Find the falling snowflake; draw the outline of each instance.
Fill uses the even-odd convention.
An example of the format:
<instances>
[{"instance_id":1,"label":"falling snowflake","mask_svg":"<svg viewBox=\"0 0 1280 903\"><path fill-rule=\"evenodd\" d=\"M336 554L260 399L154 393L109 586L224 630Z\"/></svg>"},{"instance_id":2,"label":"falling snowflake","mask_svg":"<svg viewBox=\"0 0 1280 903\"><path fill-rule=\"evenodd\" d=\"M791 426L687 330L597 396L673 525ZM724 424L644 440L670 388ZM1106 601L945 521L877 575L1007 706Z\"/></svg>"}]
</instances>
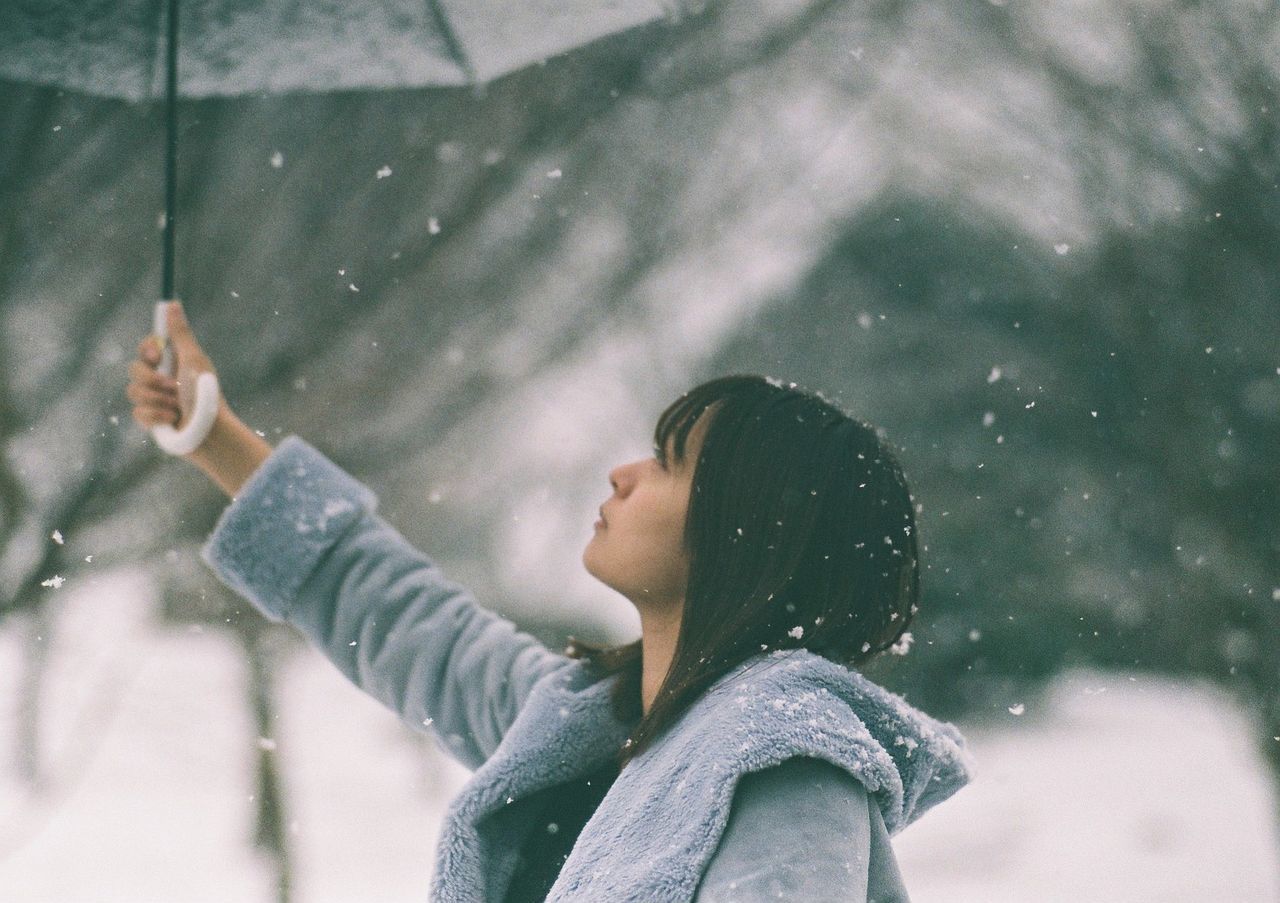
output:
<instances>
[{"instance_id":1,"label":"falling snowflake","mask_svg":"<svg viewBox=\"0 0 1280 903\"><path fill-rule=\"evenodd\" d=\"M804 630L802 626L798 625L788 631L788 635L794 638L799 639L803 637Z\"/></svg>"},{"instance_id":2,"label":"falling snowflake","mask_svg":"<svg viewBox=\"0 0 1280 903\"><path fill-rule=\"evenodd\" d=\"M913 636L911 632L907 631L902 633L900 639L896 643L889 647L889 651L893 654L898 655L906 655L908 652L913 641Z\"/></svg>"},{"instance_id":3,"label":"falling snowflake","mask_svg":"<svg viewBox=\"0 0 1280 903\"><path fill-rule=\"evenodd\" d=\"M64 577L56 575L51 578L42 582L41 585L46 587L50 587L57 589L61 587L65 581Z\"/></svg>"},{"instance_id":4,"label":"falling snowflake","mask_svg":"<svg viewBox=\"0 0 1280 903\"><path fill-rule=\"evenodd\" d=\"M1025 705L1022 703L1018 703L1009 707L1007 711L1016 716L1021 716L1025 710Z\"/></svg>"},{"instance_id":5,"label":"falling snowflake","mask_svg":"<svg viewBox=\"0 0 1280 903\"><path fill-rule=\"evenodd\" d=\"M275 151L270 159L270 163L273 168L278 169L282 168L284 164L284 156L279 150Z\"/></svg>"},{"instance_id":6,"label":"falling snowflake","mask_svg":"<svg viewBox=\"0 0 1280 903\"><path fill-rule=\"evenodd\" d=\"M552 170L547 173L547 177L553 179L557 179L562 177L562 171L558 168Z\"/></svg>"},{"instance_id":7,"label":"falling snowflake","mask_svg":"<svg viewBox=\"0 0 1280 903\"><path fill-rule=\"evenodd\" d=\"M1058 255L1063 256L1069 253L1071 249L1070 243L1059 243L1054 245L1054 250Z\"/></svg>"},{"instance_id":8,"label":"falling snowflake","mask_svg":"<svg viewBox=\"0 0 1280 903\"><path fill-rule=\"evenodd\" d=\"M993 366L987 378L987 382L990 384L999 380L1002 376L1002 369L998 366Z\"/></svg>"},{"instance_id":9,"label":"falling snowflake","mask_svg":"<svg viewBox=\"0 0 1280 903\"><path fill-rule=\"evenodd\" d=\"M428 222L428 230L429 234L434 235L439 234L441 230L441 227L437 218L431 217Z\"/></svg>"},{"instance_id":10,"label":"falling snowflake","mask_svg":"<svg viewBox=\"0 0 1280 903\"><path fill-rule=\"evenodd\" d=\"M258 737L257 744L259 748L265 751L273 751L277 748L277 744L275 740L267 737Z\"/></svg>"},{"instance_id":11,"label":"falling snowflake","mask_svg":"<svg viewBox=\"0 0 1280 903\"><path fill-rule=\"evenodd\" d=\"M64 544L64 540L62 535L59 530L55 530L52 532L51 537L56 544L62 545Z\"/></svg>"},{"instance_id":12,"label":"falling snowflake","mask_svg":"<svg viewBox=\"0 0 1280 903\"><path fill-rule=\"evenodd\" d=\"M390 166L384 165L376 171L376 178L379 180L383 179L392 175L392 170Z\"/></svg>"}]
</instances>

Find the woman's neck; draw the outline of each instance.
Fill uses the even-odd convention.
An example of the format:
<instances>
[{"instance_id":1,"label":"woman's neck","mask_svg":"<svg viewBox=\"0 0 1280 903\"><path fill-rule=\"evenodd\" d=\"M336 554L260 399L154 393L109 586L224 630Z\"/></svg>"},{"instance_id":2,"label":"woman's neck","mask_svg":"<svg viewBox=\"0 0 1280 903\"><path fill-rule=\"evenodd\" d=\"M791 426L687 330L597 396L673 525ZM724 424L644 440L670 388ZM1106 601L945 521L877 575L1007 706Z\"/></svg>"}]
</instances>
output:
<instances>
[{"instance_id":1,"label":"woman's neck","mask_svg":"<svg viewBox=\"0 0 1280 903\"><path fill-rule=\"evenodd\" d=\"M645 715L649 713L670 667L679 633L682 606L676 605L659 612L641 610L642 632L642 655L641 696L642 710Z\"/></svg>"}]
</instances>

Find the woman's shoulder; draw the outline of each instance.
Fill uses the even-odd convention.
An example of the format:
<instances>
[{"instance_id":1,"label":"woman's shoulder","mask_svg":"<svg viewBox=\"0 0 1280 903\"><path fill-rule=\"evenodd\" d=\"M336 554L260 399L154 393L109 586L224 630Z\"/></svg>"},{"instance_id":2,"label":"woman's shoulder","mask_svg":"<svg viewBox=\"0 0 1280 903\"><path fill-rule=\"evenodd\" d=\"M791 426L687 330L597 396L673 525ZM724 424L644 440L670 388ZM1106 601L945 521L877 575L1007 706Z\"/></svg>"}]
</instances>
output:
<instances>
[{"instance_id":1,"label":"woman's shoulder","mask_svg":"<svg viewBox=\"0 0 1280 903\"><path fill-rule=\"evenodd\" d=\"M865 884L869 861L870 836L867 792L861 783L841 767L817 758L794 757L772 767L743 775L735 788L729 818L715 854L706 869L696 897L698 903L776 899L848 899L848 888Z\"/></svg>"}]
</instances>

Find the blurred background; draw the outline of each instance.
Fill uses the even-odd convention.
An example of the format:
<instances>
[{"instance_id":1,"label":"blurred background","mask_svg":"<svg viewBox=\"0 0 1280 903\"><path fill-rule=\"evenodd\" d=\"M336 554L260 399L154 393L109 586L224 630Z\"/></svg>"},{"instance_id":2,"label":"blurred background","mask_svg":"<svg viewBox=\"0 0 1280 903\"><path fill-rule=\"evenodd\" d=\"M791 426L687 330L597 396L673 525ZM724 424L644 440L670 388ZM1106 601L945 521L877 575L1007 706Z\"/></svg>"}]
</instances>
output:
<instances>
[{"instance_id":1,"label":"blurred background","mask_svg":"<svg viewBox=\"0 0 1280 903\"><path fill-rule=\"evenodd\" d=\"M584 572L579 559L614 464L648 454L655 416L682 391L724 372L754 372L801 384L885 429L922 504L923 595L908 655L886 657L866 673L968 735L980 770L975 783L894 839L907 886L918 901L1274 901L1280 895L1280 9L1269 3L974 0L948 5L892 0L725 0L548 58L482 86L219 96L181 102L177 292L236 412L273 442L297 433L375 490L382 514L488 605L558 650L573 636L623 642L640 634L634 608ZM0 755L0 898L25 901L404 901L425 899L439 818L468 773L352 688L292 632L266 622L214 579L197 554L227 500L197 470L160 452L130 418L126 372L158 296L164 121L161 106L0 79Z\"/></svg>"}]
</instances>

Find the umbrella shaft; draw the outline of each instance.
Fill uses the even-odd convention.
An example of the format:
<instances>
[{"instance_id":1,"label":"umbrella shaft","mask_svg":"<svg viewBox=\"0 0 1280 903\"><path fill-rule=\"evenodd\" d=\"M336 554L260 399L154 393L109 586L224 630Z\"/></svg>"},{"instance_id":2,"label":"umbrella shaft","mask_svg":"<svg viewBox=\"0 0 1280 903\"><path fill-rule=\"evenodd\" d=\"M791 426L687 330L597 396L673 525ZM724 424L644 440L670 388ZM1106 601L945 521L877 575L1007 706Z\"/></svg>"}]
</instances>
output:
<instances>
[{"instance_id":1,"label":"umbrella shaft","mask_svg":"<svg viewBox=\"0 0 1280 903\"><path fill-rule=\"evenodd\" d=\"M165 203L162 270L162 299L174 299L174 268L177 178L177 148L178 140L177 117L178 9L178 0L168 0L167 81L167 102L166 107L167 129Z\"/></svg>"}]
</instances>

